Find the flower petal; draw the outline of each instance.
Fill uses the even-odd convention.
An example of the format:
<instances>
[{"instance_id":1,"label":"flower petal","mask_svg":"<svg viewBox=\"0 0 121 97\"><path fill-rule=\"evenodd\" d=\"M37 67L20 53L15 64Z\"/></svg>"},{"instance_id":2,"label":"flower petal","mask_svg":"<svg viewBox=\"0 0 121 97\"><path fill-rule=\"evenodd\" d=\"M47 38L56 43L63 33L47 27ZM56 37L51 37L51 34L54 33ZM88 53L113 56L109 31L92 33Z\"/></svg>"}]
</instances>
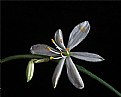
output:
<instances>
[{"instance_id":1,"label":"flower petal","mask_svg":"<svg viewBox=\"0 0 121 97\"><path fill-rule=\"evenodd\" d=\"M70 50L76 46L86 37L89 32L90 28L89 22L87 21L85 21L81 23L76 26L72 31L70 35L67 47L70 49L68 50Z\"/></svg>"},{"instance_id":2,"label":"flower petal","mask_svg":"<svg viewBox=\"0 0 121 97\"><path fill-rule=\"evenodd\" d=\"M62 58L57 65L53 74L52 81L54 89L55 88L57 84L60 77L61 73L65 60L65 58Z\"/></svg>"},{"instance_id":3,"label":"flower petal","mask_svg":"<svg viewBox=\"0 0 121 97\"><path fill-rule=\"evenodd\" d=\"M71 52L71 54L70 52L71 56L76 58L81 59L86 61L95 62L103 61L104 59L100 56L96 54L85 52Z\"/></svg>"},{"instance_id":4,"label":"flower petal","mask_svg":"<svg viewBox=\"0 0 121 97\"><path fill-rule=\"evenodd\" d=\"M58 29L55 34L55 40L59 47L62 47L60 48L65 49L65 46L63 41L63 37L61 29Z\"/></svg>"},{"instance_id":5,"label":"flower petal","mask_svg":"<svg viewBox=\"0 0 121 97\"><path fill-rule=\"evenodd\" d=\"M68 77L70 81L76 88L80 89L84 88L84 84L82 79L75 65L70 57L67 57L66 61L67 71Z\"/></svg>"},{"instance_id":6,"label":"flower petal","mask_svg":"<svg viewBox=\"0 0 121 97\"><path fill-rule=\"evenodd\" d=\"M32 46L31 46L30 50L32 54L44 55L49 56L59 56L57 54L50 51L50 48L53 52L54 51L59 53L60 52L47 45L43 44L37 44Z\"/></svg>"}]
</instances>

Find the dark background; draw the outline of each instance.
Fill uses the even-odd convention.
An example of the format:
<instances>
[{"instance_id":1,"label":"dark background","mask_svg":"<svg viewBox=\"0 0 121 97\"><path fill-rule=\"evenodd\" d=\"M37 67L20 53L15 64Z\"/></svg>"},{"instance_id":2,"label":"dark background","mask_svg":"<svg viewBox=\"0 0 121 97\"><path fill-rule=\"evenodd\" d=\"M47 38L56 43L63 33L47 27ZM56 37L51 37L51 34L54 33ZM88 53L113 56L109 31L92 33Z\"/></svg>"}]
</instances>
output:
<instances>
[{"instance_id":1,"label":"dark background","mask_svg":"<svg viewBox=\"0 0 121 97\"><path fill-rule=\"evenodd\" d=\"M98 54L105 58L105 61L97 63L92 63L76 59L73 59L74 63L81 65L95 74L110 84L115 88L121 92L121 69L120 67L121 63L120 59L121 51L120 45L121 39L121 34L120 36L121 30L121 2L2 2L1 18L2 22L1 21L2 27L1 25L2 31L2 58L12 55L21 54L29 54L31 50L29 50L32 45L40 43L41 44L47 44L53 47L55 46L51 43L51 38L53 38L56 30L60 28L63 32L64 40L66 46L67 44L69 35L73 28L78 24L84 21L88 20L91 26L90 32L84 41L75 47L73 51L86 51ZM2 97L62 97L116 97L116 95L109 90L107 88L88 76L80 72L80 74L85 84L85 88L81 90L76 89L69 81L66 73L66 69L64 65L64 67L58 84L56 89L53 89L51 80L55 67L58 63L51 62L39 64L35 64L35 69L34 76L28 84L26 81L26 67L28 63L29 59L23 59L19 60L15 60L2 64Z\"/></svg>"}]
</instances>

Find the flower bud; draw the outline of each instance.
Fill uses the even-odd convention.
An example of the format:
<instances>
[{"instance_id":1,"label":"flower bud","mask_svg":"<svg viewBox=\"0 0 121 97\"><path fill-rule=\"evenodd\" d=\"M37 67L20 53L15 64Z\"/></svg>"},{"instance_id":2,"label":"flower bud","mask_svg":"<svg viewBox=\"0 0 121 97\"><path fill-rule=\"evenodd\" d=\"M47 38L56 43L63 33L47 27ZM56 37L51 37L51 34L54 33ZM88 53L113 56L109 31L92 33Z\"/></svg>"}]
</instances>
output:
<instances>
[{"instance_id":1,"label":"flower bud","mask_svg":"<svg viewBox=\"0 0 121 97\"><path fill-rule=\"evenodd\" d=\"M34 61L33 63L34 60L33 59L29 61L28 64L26 71L27 82L28 82L32 79L34 71Z\"/></svg>"}]
</instances>

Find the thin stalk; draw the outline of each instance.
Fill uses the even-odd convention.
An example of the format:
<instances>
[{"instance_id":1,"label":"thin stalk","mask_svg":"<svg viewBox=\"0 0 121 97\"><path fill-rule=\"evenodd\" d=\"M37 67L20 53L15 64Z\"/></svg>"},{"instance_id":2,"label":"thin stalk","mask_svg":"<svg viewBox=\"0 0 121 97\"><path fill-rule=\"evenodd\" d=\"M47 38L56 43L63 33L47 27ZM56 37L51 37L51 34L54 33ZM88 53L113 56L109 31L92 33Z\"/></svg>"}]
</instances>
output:
<instances>
[{"instance_id":1,"label":"thin stalk","mask_svg":"<svg viewBox=\"0 0 121 97\"><path fill-rule=\"evenodd\" d=\"M89 71L83 67L78 65L76 65L78 69L79 70L84 73L91 77L92 78L96 80L109 89L113 92L118 96L121 97L121 93L117 91L114 87L109 84L97 76Z\"/></svg>"},{"instance_id":2,"label":"thin stalk","mask_svg":"<svg viewBox=\"0 0 121 97\"><path fill-rule=\"evenodd\" d=\"M36 59L41 58L48 58L46 56L38 55L26 54L22 54L24 55L16 55L10 56L0 60L0 62L1 64L12 60L19 59L29 59L38 58Z\"/></svg>"},{"instance_id":3,"label":"thin stalk","mask_svg":"<svg viewBox=\"0 0 121 97\"><path fill-rule=\"evenodd\" d=\"M89 71L83 67L78 65L76 65L78 69L82 72L86 74L92 78L96 80L106 87L113 92L118 96L121 97L121 93L119 92L112 86L97 76ZM0 60L1 65L2 64L9 61L17 59L28 59L26 58L31 59L35 59L42 58L46 59L46 62L50 61L49 60L49 58L44 56L37 55L25 54L23 55L18 55L10 56ZM53 62L57 62L59 61L55 61Z\"/></svg>"}]
</instances>

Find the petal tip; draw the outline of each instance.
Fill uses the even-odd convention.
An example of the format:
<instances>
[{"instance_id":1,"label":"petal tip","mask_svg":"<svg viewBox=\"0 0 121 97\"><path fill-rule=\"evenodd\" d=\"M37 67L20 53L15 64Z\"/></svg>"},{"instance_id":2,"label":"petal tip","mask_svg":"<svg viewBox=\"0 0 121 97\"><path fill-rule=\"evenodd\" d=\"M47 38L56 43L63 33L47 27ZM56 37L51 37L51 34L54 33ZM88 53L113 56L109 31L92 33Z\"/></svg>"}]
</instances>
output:
<instances>
[{"instance_id":1,"label":"petal tip","mask_svg":"<svg viewBox=\"0 0 121 97\"><path fill-rule=\"evenodd\" d=\"M57 86L52 87L55 89L56 87Z\"/></svg>"},{"instance_id":2,"label":"petal tip","mask_svg":"<svg viewBox=\"0 0 121 97\"><path fill-rule=\"evenodd\" d=\"M61 29L58 29L57 31L58 33L62 32Z\"/></svg>"},{"instance_id":3,"label":"petal tip","mask_svg":"<svg viewBox=\"0 0 121 97\"><path fill-rule=\"evenodd\" d=\"M82 86L77 89L83 89L85 87L83 86Z\"/></svg>"},{"instance_id":4,"label":"petal tip","mask_svg":"<svg viewBox=\"0 0 121 97\"><path fill-rule=\"evenodd\" d=\"M102 57L100 57L100 61L104 61L105 59Z\"/></svg>"},{"instance_id":5,"label":"petal tip","mask_svg":"<svg viewBox=\"0 0 121 97\"><path fill-rule=\"evenodd\" d=\"M84 22L89 23L88 21L84 21Z\"/></svg>"},{"instance_id":6,"label":"petal tip","mask_svg":"<svg viewBox=\"0 0 121 97\"><path fill-rule=\"evenodd\" d=\"M31 81L29 80L31 79L27 79L27 82Z\"/></svg>"},{"instance_id":7,"label":"petal tip","mask_svg":"<svg viewBox=\"0 0 121 97\"><path fill-rule=\"evenodd\" d=\"M56 87L56 85L54 83L53 86L54 90Z\"/></svg>"},{"instance_id":8,"label":"petal tip","mask_svg":"<svg viewBox=\"0 0 121 97\"><path fill-rule=\"evenodd\" d=\"M56 87L57 83L53 81L53 80L52 78L52 83L54 90Z\"/></svg>"},{"instance_id":9,"label":"petal tip","mask_svg":"<svg viewBox=\"0 0 121 97\"><path fill-rule=\"evenodd\" d=\"M102 58L102 62L103 61L106 59Z\"/></svg>"},{"instance_id":10,"label":"petal tip","mask_svg":"<svg viewBox=\"0 0 121 97\"><path fill-rule=\"evenodd\" d=\"M33 51L37 49L36 48L40 45L38 44L31 46L30 51L33 55L35 52Z\"/></svg>"},{"instance_id":11,"label":"petal tip","mask_svg":"<svg viewBox=\"0 0 121 97\"><path fill-rule=\"evenodd\" d=\"M33 46L31 46L30 51L33 55L33 50L32 52Z\"/></svg>"},{"instance_id":12,"label":"petal tip","mask_svg":"<svg viewBox=\"0 0 121 97\"><path fill-rule=\"evenodd\" d=\"M58 31L61 31L61 29L58 29Z\"/></svg>"},{"instance_id":13,"label":"petal tip","mask_svg":"<svg viewBox=\"0 0 121 97\"><path fill-rule=\"evenodd\" d=\"M82 80L81 80L79 85L75 85L75 87L79 89L83 89L84 88L84 84Z\"/></svg>"},{"instance_id":14,"label":"petal tip","mask_svg":"<svg viewBox=\"0 0 121 97\"><path fill-rule=\"evenodd\" d=\"M100 62L106 60L104 58L100 57L99 59L94 62Z\"/></svg>"},{"instance_id":15,"label":"petal tip","mask_svg":"<svg viewBox=\"0 0 121 97\"><path fill-rule=\"evenodd\" d=\"M72 84L78 89L83 89L84 87L84 83L82 83L78 85L76 84Z\"/></svg>"},{"instance_id":16,"label":"petal tip","mask_svg":"<svg viewBox=\"0 0 121 97\"><path fill-rule=\"evenodd\" d=\"M82 23L89 24L89 21L85 21Z\"/></svg>"}]
</instances>

